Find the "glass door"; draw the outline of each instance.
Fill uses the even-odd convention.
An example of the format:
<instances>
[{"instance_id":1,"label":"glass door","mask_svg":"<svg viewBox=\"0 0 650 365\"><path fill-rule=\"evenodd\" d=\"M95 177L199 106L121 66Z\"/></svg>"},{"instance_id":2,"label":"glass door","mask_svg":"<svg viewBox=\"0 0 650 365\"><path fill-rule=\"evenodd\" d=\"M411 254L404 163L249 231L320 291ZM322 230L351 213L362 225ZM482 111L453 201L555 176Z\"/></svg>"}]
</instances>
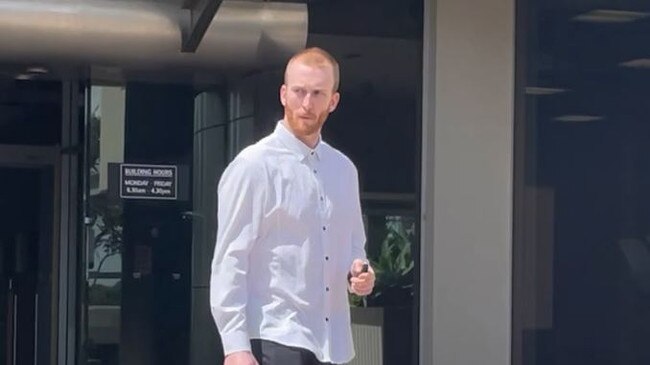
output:
<instances>
[{"instance_id":1,"label":"glass door","mask_svg":"<svg viewBox=\"0 0 650 365\"><path fill-rule=\"evenodd\" d=\"M54 200L53 177L53 167L17 167L0 165L0 214L0 356L2 363L10 365L49 364L51 352L52 265L53 229L53 219L52 208Z\"/></svg>"},{"instance_id":2,"label":"glass door","mask_svg":"<svg viewBox=\"0 0 650 365\"><path fill-rule=\"evenodd\" d=\"M84 208L85 240L82 268L81 295L82 320L80 324L81 352L78 363L98 365L131 364L187 364L189 355L190 287L190 256L192 241L192 223L185 214L192 210L189 200L189 171L192 155L194 91L190 86L176 84L126 83L122 85L90 85L87 91L85 190ZM131 171L151 172L151 176L130 176ZM166 178L156 179L160 172L172 174Z\"/></svg>"}]
</instances>

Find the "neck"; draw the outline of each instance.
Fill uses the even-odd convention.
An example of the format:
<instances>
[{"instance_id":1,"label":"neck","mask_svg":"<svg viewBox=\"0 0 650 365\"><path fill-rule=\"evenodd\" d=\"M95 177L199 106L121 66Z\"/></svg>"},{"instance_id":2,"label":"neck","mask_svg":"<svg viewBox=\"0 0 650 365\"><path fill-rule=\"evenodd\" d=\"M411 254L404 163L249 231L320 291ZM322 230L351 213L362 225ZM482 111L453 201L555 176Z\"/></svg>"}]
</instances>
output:
<instances>
[{"instance_id":1,"label":"neck","mask_svg":"<svg viewBox=\"0 0 650 365\"><path fill-rule=\"evenodd\" d=\"M315 148L319 141L320 137L320 131L316 133L307 135L300 135L296 133L286 121L286 119L285 118L282 122L282 123L294 136L304 144L310 148L312 149Z\"/></svg>"},{"instance_id":2,"label":"neck","mask_svg":"<svg viewBox=\"0 0 650 365\"><path fill-rule=\"evenodd\" d=\"M313 149L315 148L319 141L319 136L320 135L316 134L315 135L303 136L296 136L298 139L310 148Z\"/></svg>"}]
</instances>

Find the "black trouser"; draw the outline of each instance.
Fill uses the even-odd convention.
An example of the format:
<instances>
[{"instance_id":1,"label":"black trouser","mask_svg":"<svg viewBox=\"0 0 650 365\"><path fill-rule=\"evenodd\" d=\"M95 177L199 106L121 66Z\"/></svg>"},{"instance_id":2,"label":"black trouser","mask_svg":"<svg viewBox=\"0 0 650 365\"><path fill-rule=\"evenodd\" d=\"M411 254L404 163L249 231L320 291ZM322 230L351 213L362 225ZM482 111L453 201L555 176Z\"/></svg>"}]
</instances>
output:
<instances>
[{"instance_id":1,"label":"black trouser","mask_svg":"<svg viewBox=\"0 0 650 365\"><path fill-rule=\"evenodd\" d=\"M286 346L269 340L253 339L251 340L252 352L260 365L332 365L334 364L320 362L312 352L306 349L295 347Z\"/></svg>"}]
</instances>

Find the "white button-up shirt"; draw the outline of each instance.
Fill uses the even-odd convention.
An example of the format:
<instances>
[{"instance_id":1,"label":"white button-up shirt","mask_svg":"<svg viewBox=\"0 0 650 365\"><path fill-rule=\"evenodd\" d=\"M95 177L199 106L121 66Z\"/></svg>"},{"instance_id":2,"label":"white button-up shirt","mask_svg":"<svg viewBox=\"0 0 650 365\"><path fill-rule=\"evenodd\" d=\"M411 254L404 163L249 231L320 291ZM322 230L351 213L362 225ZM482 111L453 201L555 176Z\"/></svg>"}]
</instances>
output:
<instances>
[{"instance_id":1,"label":"white button-up shirt","mask_svg":"<svg viewBox=\"0 0 650 365\"><path fill-rule=\"evenodd\" d=\"M220 180L218 190L218 230L210 286L210 303L213 316L221 336L225 354L250 350L250 338L260 338L312 351L321 362L346 363L354 357L347 292L348 288L347 276L354 259L365 259L365 235L360 206L357 169L345 155L321 140L313 151L300 141L280 121L272 134L243 150L227 167Z\"/></svg>"}]
</instances>

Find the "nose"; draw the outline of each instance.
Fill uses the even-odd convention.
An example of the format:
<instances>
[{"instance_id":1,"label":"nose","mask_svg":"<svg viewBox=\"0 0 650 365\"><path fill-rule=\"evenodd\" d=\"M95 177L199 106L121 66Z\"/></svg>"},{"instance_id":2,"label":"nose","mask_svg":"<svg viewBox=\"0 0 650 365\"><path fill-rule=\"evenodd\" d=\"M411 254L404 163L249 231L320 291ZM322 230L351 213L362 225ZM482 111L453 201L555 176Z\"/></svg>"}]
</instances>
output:
<instances>
[{"instance_id":1,"label":"nose","mask_svg":"<svg viewBox=\"0 0 650 365\"><path fill-rule=\"evenodd\" d=\"M310 110L312 105L311 96L311 94L310 93L306 93L306 94L302 100L302 107L306 110Z\"/></svg>"}]
</instances>

